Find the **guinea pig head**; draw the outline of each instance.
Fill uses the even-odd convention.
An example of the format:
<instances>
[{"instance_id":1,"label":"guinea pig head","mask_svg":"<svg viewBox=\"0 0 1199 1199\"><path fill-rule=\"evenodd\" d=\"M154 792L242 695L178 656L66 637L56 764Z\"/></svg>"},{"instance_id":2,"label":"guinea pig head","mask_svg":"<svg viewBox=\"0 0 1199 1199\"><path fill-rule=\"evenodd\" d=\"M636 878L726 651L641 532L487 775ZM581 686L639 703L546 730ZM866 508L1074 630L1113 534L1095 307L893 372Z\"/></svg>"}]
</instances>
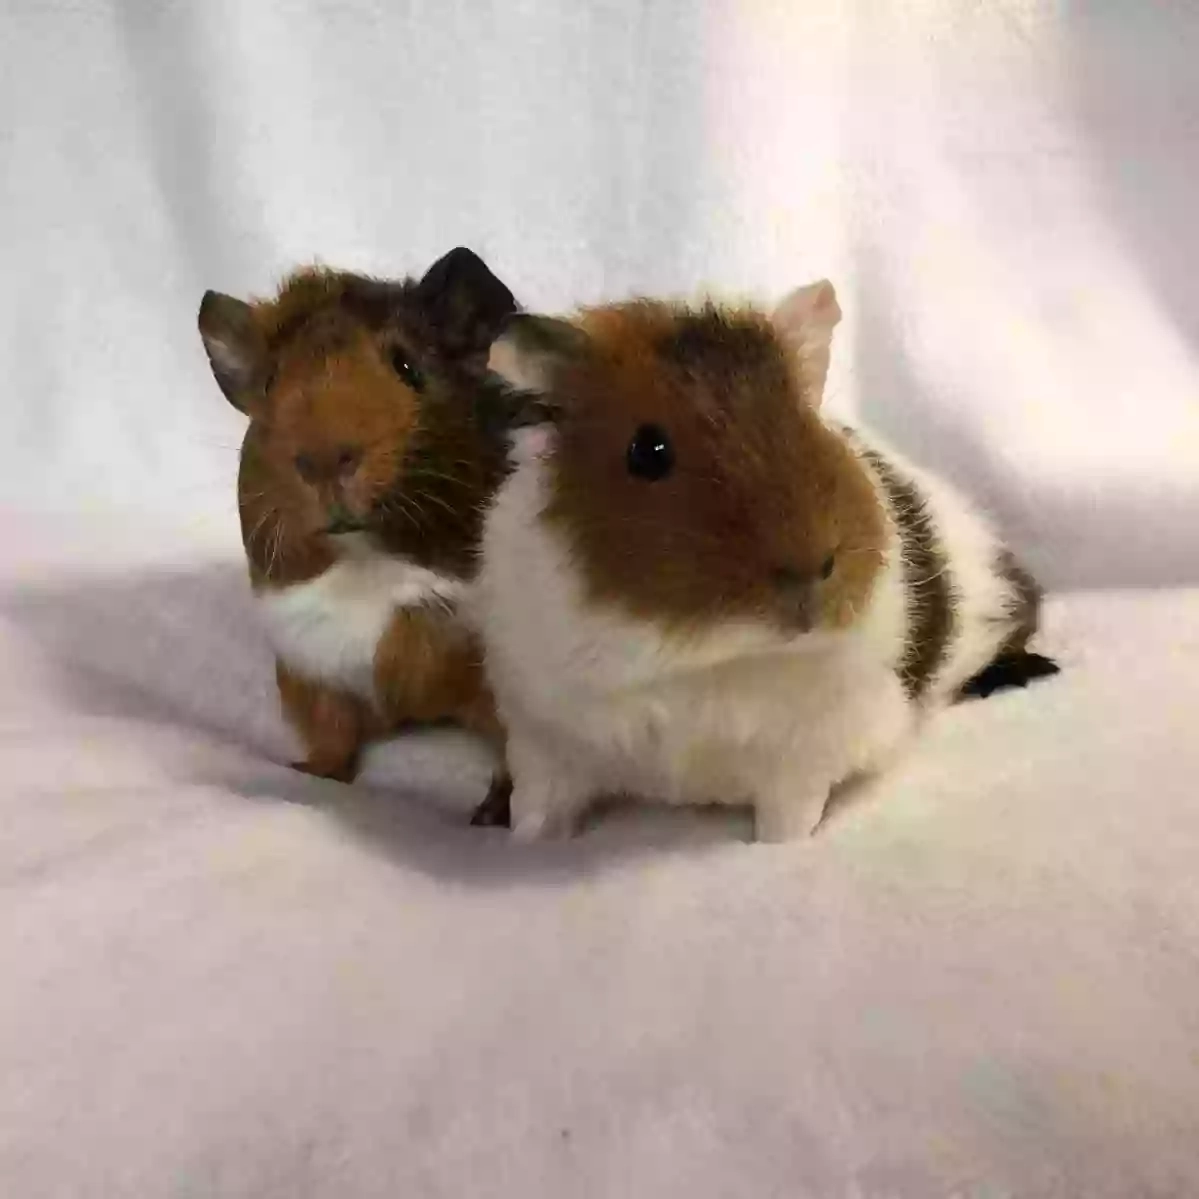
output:
<instances>
[{"instance_id":1,"label":"guinea pig head","mask_svg":"<svg viewBox=\"0 0 1199 1199\"><path fill-rule=\"evenodd\" d=\"M752 309L690 308L647 300L587 310L574 321L515 316L492 349L490 366L513 387L512 423L552 423L544 459L549 494L542 518L565 535L590 598L675 629L698 631L728 622L757 622L781 638L847 626L865 603L882 560L886 520L867 474L842 436L825 425L817 412L837 309L831 284L821 283L792 294L772 318Z\"/></svg>"},{"instance_id":2,"label":"guinea pig head","mask_svg":"<svg viewBox=\"0 0 1199 1199\"><path fill-rule=\"evenodd\" d=\"M489 343L516 305L511 293L470 250L456 249L438 261L420 281L387 282L341 272L307 269L289 278L275 300L253 304L210 291L203 297L198 324L213 372L228 401L251 418L243 455L253 453L273 502L284 505L297 532L338 534L366 527L378 516L381 503L401 489L414 442L426 432L430 417L458 407L468 414L470 401L462 393L466 377L482 375Z\"/></svg>"}]
</instances>

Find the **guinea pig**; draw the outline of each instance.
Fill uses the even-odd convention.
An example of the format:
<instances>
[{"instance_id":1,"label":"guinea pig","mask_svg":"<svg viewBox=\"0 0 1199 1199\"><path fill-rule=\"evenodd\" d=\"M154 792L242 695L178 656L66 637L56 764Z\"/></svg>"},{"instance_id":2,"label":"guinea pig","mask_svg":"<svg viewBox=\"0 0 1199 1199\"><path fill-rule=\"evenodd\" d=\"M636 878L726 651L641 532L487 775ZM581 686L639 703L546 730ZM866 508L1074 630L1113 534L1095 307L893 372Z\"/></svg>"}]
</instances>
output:
<instances>
[{"instance_id":1,"label":"guinea pig","mask_svg":"<svg viewBox=\"0 0 1199 1199\"><path fill-rule=\"evenodd\" d=\"M484 378L488 346L516 305L510 291L473 252L459 247L441 258L420 280L384 281L335 270L304 268L286 280L275 298L251 303L209 291L199 307L199 328L215 378L228 401L250 418L241 452L238 488L241 529L256 606L276 656L278 690L284 712L307 751L297 768L318 776L350 782L367 742L412 722L455 721L501 746L502 736L481 668L480 648L459 619L458 606L476 561L483 506L505 471L505 443L487 430Z\"/></svg>"},{"instance_id":2,"label":"guinea pig","mask_svg":"<svg viewBox=\"0 0 1199 1199\"><path fill-rule=\"evenodd\" d=\"M833 287L824 281L793 292L770 317L753 308L691 307L643 299L584 311L574 320L515 315L491 350L490 367L508 386L513 468L488 509L472 602L485 647L488 674L507 733L513 832L521 839L567 833L591 798L618 792L675 803L750 803L759 840L784 840L814 832L835 784L881 767L912 735L925 715L952 701L983 671L993 672L978 694L1015 676L1037 622L1039 592L986 521L962 496L862 435L825 421L819 410L838 307Z\"/></svg>"}]
</instances>

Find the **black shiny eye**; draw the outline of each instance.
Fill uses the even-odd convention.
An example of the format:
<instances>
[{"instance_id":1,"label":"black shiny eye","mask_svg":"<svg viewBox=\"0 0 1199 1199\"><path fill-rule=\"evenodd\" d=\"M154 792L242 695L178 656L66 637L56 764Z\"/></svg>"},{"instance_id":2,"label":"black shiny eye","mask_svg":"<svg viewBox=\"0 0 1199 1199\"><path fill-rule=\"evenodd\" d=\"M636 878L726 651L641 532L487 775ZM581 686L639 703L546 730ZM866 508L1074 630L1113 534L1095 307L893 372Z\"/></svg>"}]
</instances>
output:
<instances>
[{"instance_id":1,"label":"black shiny eye","mask_svg":"<svg viewBox=\"0 0 1199 1199\"><path fill-rule=\"evenodd\" d=\"M648 481L659 481L671 473L675 462L674 450L665 431L655 424L644 424L637 429L626 451L626 463L630 475Z\"/></svg>"},{"instance_id":2,"label":"black shiny eye","mask_svg":"<svg viewBox=\"0 0 1199 1199\"><path fill-rule=\"evenodd\" d=\"M391 364L397 376L409 387L418 392L422 391L424 386L424 378L422 372L410 361L407 351L401 346L394 346L391 352Z\"/></svg>"}]
</instances>

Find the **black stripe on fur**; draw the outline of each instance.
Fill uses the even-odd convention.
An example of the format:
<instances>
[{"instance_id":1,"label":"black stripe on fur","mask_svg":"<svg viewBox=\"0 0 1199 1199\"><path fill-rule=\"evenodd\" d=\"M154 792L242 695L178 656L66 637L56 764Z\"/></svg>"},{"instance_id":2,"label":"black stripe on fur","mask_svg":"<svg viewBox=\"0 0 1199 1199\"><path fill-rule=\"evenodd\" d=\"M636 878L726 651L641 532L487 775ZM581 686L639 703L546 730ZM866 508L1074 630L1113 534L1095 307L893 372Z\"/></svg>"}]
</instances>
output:
<instances>
[{"instance_id":1,"label":"black stripe on fur","mask_svg":"<svg viewBox=\"0 0 1199 1199\"><path fill-rule=\"evenodd\" d=\"M892 466L876 452L866 451L866 459L878 476L887 494L890 510L900 529L904 586L909 599L906 642L898 673L910 698L916 700L924 693L945 658L955 622L955 616L946 559L937 545L935 529L923 497L914 484L898 475Z\"/></svg>"}]
</instances>

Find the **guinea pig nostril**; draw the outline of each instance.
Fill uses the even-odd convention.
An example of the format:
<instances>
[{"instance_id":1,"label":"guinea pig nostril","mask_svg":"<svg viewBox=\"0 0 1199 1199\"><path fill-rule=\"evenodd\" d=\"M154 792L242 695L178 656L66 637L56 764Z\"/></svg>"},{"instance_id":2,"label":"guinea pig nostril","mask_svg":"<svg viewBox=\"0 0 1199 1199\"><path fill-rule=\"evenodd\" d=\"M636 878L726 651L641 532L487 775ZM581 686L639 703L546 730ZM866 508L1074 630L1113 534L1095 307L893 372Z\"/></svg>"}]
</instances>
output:
<instances>
[{"instance_id":1,"label":"guinea pig nostril","mask_svg":"<svg viewBox=\"0 0 1199 1199\"><path fill-rule=\"evenodd\" d=\"M820 571L820 577L824 580L828 580L833 574L835 567L835 554L829 554L822 563Z\"/></svg>"},{"instance_id":2,"label":"guinea pig nostril","mask_svg":"<svg viewBox=\"0 0 1199 1199\"><path fill-rule=\"evenodd\" d=\"M352 446L344 446L339 449L337 460L338 472L344 475L352 472L361 462L361 450Z\"/></svg>"}]
</instances>

